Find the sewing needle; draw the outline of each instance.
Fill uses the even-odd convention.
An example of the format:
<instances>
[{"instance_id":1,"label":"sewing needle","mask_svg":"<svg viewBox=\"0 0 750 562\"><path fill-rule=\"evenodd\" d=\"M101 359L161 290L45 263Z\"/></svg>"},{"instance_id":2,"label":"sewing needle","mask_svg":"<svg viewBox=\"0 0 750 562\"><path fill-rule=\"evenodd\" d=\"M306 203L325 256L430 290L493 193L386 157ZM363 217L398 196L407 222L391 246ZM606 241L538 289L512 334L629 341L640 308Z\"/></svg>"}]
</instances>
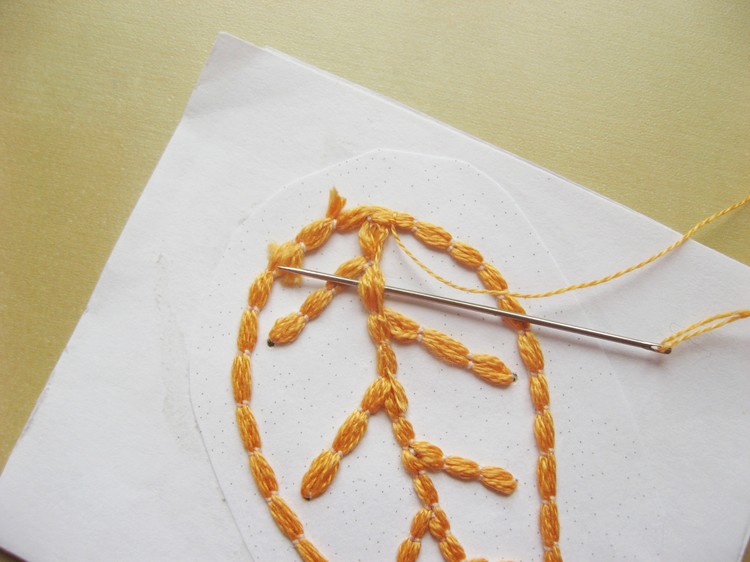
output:
<instances>
[{"instance_id":1,"label":"sewing needle","mask_svg":"<svg viewBox=\"0 0 750 562\"><path fill-rule=\"evenodd\" d=\"M671 354L671 348L665 347L658 343L644 341L586 328L540 318L477 304L396 287L385 286L385 294L400 295L428 302L442 304L471 311L518 320L541 326L560 330L635 347L663 354ZM360 283L357 280L312 270L281 266L277 267L288 272L347 286L356 286Z\"/></svg>"}]
</instances>

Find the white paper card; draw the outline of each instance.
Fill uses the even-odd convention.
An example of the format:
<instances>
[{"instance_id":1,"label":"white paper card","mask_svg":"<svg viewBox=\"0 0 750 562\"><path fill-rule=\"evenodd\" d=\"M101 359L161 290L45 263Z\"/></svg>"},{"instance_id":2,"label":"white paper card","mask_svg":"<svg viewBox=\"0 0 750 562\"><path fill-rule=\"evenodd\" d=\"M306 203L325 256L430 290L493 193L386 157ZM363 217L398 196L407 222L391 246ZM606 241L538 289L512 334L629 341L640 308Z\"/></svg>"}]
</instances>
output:
<instances>
[{"instance_id":1,"label":"white paper card","mask_svg":"<svg viewBox=\"0 0 750 562\"><path fill-rule=\"evenodd\" d=\"M185 334L234 230L270 192L307 174L374 149L387 148L437 155L468 162L502 185L525 215L568 281L587 280L632 264L675 240L676 232L523 160L358 87L290 59L221 34L178 127L113 252L88 305L0 479L0 545L27 559L206 560L251 559L212 469L190 405ZM750 463L750 426L746 397L750 393L748 329L739 322L685 344L669 358L644 358L641 351L605 348L638 429L645 454L629 461L642 477L640 491L659 490L663 511L638 522L644 532L663 521L663 534L643 551L633 550L637 535L608 533L613 558L676 560L739 560L744 547L750 516L750 491L744 475ZM747 306L750 269L694 242L656 265L616 283L579 294L579 302L594 328L655 340L708 314ZM563 551L574 560L594 560L592 553L574 548L577 536L571 531L587 513L575 513L562 520ZM576 314L576 305L540 303L535 312L566 320ZM525 287L532 291L553 288L546 271ZM576 428L576 437L587 443L595 432L593 427ZM599 400L590 406L598 413L616 408ZM558 413L567 398L560 393L552 399ZM613 503L623 520L633 515ZM585 343L578 352L587 356L592 346Z\"/></svg>"},{"instance_id":2,"label":"white paper card","mask_svg":"<svg viewBox=\"0 0 750 562\"><path fill-rule=\"evenodd\" d=\"M526 286L544 271L549 283L566 284L540 240L510 197L491 179L464 161L377 150L294 182L262 205L237 229L219 266L210 293L200 302L200 322L190 344L191 395L203 436L221 486L250 550L258 560L295 560L297 555L275 525L249 476L247 457L239 442L227 372L234 354L239 314L254 276L266 267L265 242L291 239L303 225L323 215L328 190L335 185L354 204L376 205L404 211L448 229L457 238L481 249L486 259L500 267L515 288ZM338 427L355 408L375 375L373 347L366 330L366 316L354 292L337 297L330 309L306 328L299 341L285 348L262 345L272 320L298 309L306 293L322 284L314 282L295 290L275 289L268 308L261 317L261 343L251 358L255 374L252 405L262 429L265 455L277 471L281 494L306 522L306 535L334 560L384 560L393 558L419 506L384 414L375 417L360 447L342 461L341 473L325 495L310 503L299 496L300 479L312 459L329 446ZM452 334L475 352L499 355L522 377L508 389L492 388L464 370L443 365L416 346L396 346L402 381L412 399L408 415L421 439L438 444L446 453L508 468L521 481L518 491L506 498L486 490L478 483L457 482L442 474L434 477L454 532L470 555L531 561L542 557L538 525L539 500L536 485L536 449L532 432L534 414L513 333L498 320L416 305L400 299L388 303L426 326ZM613 529L637 540L632 549L653 556L661 532L659 490L644 490L640 467L629 466L628 459L643 457L636 426L605 354L594 346L586 346L585 363L579 338L554 334L543 341L556 408L561 490L566 490L560 512L570 534L565 544L573 555L586 551L597 557L612 557L607 537ZM390 241L383 263L387 284L445 295L446 287L431 279ZM313 270L334 271L341 262L360 254L356 232L335 238L306 261ZM461 284L477 286L477 277L439 254L415 249L421 257ZM587 324L587 319L572 297L565 298L567 321ZM425 537L422 554L428 560L441 558L434 542ZM584 440L576 436L582 428L598 428ZM473 300L493 305L492 297L473 296ZM639 522L648 516L653 521L645 532ZM591 407L602 401L610 408Z\"/></svg>"}]
</instances>

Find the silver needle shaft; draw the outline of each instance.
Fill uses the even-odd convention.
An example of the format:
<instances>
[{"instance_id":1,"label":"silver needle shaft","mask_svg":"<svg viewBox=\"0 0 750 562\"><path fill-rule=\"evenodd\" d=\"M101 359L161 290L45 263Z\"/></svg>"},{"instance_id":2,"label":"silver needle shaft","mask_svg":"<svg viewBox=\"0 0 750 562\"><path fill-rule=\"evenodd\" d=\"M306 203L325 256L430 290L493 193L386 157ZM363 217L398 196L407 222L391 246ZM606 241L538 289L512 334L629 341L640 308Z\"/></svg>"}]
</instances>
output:
<instances>
[{"instance_id":1,"label":"silver needle shaft","mask_svg":"<svg viewBox=\"0 0 750 562\"><path fill-rule=\"evenodd\" d=\"M404 296L427 302L442 304L471 311L518 320L545 327L631 346L663 354L671 354L671 348L665 347L658 343L644 341L595 330L549 320L477 304L396 287L385 286L385 293ZM360 283L357 280L316 271L283 266L277 266L282 270L292 273L347 286L356 286Z\"/></svg>"}]
</instances>

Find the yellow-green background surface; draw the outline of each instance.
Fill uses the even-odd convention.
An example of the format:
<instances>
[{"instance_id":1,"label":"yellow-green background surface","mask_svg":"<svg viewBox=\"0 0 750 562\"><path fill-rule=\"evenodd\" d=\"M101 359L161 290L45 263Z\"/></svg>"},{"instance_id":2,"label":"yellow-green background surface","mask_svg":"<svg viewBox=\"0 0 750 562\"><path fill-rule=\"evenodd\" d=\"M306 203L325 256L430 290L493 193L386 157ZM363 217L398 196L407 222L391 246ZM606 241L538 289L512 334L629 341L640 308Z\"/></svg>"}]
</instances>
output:
<instances>
[{"instance_id":1,"label":"yellow-green background surface","mask_svg":"<svg viewBox=\"0 0 750 562\"><path fill-rule=\"evenodd\" d=\"M0 1L0 462L3 466L49 374L73 330L116 239L174 129L218 31L225 30L261 46L271 46L393 98L576 181L681 231L750 192L750 2L659 0L648 2L519 1L467 2L262 2L245 0L139 1ZM747 208L701 235L698 239L743 262L750 264L750 212Z\"/></svg>"}]
</instances>

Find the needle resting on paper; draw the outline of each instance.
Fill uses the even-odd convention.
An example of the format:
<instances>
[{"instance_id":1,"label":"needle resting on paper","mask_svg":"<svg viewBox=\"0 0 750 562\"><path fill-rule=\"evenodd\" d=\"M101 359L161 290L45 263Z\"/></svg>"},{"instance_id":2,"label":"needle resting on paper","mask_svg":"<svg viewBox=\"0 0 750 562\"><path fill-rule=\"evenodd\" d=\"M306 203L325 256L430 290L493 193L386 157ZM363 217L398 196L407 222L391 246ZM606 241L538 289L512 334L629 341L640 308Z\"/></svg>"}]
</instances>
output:
<instances>
[{"instance_id":1,"label":"needle resting on paper","mask_svg":"<svg viewBox=\"0 0 750 562\"><path fill-rule=\"evenodd\" d=\"M663 354L671 354L671 348L657 343L634 339L605 332L558 322L477 304L396 287L386 286L385 293L404 296L418 300L445 305L490 315L499 316L523 321L540 326L569 332L577 334L631 346ZM282 270L292 273L347 286L358 286L357 280L312 270L281 266L277 266Z\"/></svg>"}]
</instances>

